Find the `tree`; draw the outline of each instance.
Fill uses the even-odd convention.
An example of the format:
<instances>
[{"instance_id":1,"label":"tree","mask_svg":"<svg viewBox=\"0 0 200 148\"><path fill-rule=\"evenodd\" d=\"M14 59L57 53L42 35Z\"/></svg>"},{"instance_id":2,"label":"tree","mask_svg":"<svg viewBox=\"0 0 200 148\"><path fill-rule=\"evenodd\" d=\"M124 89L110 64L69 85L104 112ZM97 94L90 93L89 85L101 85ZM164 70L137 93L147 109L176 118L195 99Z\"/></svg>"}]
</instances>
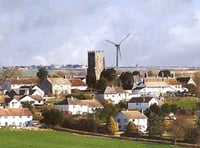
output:
<instances>
[{"instance_id":1,"label":"tree","mask_svg":"<svg viewBox=\"0 0 200 148\"><path fill-rule=\"evenodd\" d=\"M95 74L87 74L86 78L86 82L87 84L90 88L94 88L96 85L96 78Z\"/></svg>"},{"instance_id":2,"label":"tree","mask_svg":"<svg viewBox=\"0 0 200 148\"><path fill-rule=\"evenodd\" d=\"M161 70L158 74L159 77L171 77L171 74L169 70Z\"/></svg>"},{"instance_id":3,"label":"tree","mask_svg":"<svg viewBox=\"0 0 200 148\"><path fill-rule=\"evenodd\" d=\"M63 122L64 118L63 112L60 111L56 109L51 109L49 110L46 108L42 110L42 114L43 118L42 121L43 122L49 125L54 125L52 126L59 124L61 124Z\"/></svg>"},{"instance_id":4,"label":"tree","mask_svg":"<svg viewBox=\"0 0 200 148\"><path fill-rule=\"evenodd\" d=\"M132 74L134 76L140 76L140 72L138 71L133 71Z\"/></svg>"},{"instance_id":5,"label":"tree","mask_svg":"<svg viewBox=\"0 0 200 148\"><path fill-rule=\"evenodd\" d=\"M151 112L148 118L148 126L147 130L149 131L149 135L152 137L161 137L164 131L164 121L163 117L162 117L155 113Z\"/></svg>"},{"instance_id":6,"label":"tree","mask_svg":"<svg viewBox=\"0 0 200 148\"><path fill-rule=\"evenodd\" d=\"M109 103L105 101L106 102L102 102L102 105L105 107L103 109L98 111L97 113L100 119L104 121L107 121L110 116L114 116L118 114L116 113L118 113L120 109L115 105L111 103Z\"/></svg>"},{"instance_id":7,"label":"tree","mask_svg":"<svg viewBox=\"0 0 200 148\"><path fill-rule=\"evenodd\" d=\"M181 118L178 118L178 119L172 122L172 132L174 136L174 141L176 145L176 143L177 139L182 138L184 138L186 131L186 130L188 126L188 125L187 121Z\"/></svg>"},{"instance_id":8,"label":"tree","mask_svg":"<svg viewBox=\"0 0 200 148\"><path fill-rule=\"evenodd\" d=\"M116 72L114 68L109 68L111 69L104 69L101 73L100 77L102 78L103 77L109 82L114 81L115 80L117 76Z\"/></svg>"},{"instance_id":9,"label":"tree","mask_svg":"<svg viewBox=\"0 0 200 148\"><path fill-rule=\"evenodd\" d=\"M3 71L1 71L0 77L1 79L12 78L22 77L22 71L18 70L20 69L14 68L11 68L7 69Z\"/></svg>"},{"instance_id":10,"label":"tree","mask_svg":"<svg viewBox=\"0 0 200 148\"><path fill-rule=\"evenodd\" d=\"M169 104L167 103L166 103L161 106L161 110L164 115L168 115L171 111L171 108Z\"/></svg>"},{"instance_id":11,"label":"tree","mask_svg":"<svg viewBox=\"0 0 200 148\"><path fill-rule=\"evenodd\" d=\"M158 115L161 115L161 110L159 106L155 103L152 105L151 105L149 109L150 109L150 111Z\"/></svg>"},{"instance_id":12,"label":"tree","mask_svg":"<svg viewBox=\"0 0 200 148\"><path fill-rule=\"evenodd\" d=\"M70 75L67 71L63 70L58 70L60 71L56 71L53 75L52 77L70 77Z\"/></svg>"},{"instance_id":13,"label":"tree","mask_svg":"<svg viewBox=\"0 0 200 148\"><path fill-rule=\"evenodd\" d=\"M130 72L122 72L119 78L120 78L120 81L121 79L123 89L125 89L129 90L133 88L133 82L134 82L133 78L133 74Z\"/></svg>"},{"instance_id":14,"label":"tree","mask_svg":"<svg viewBox=\"0 0 200 148\"><path fill-rule=\"evenodd\" d=\"M150 71L147 71L147 75L150 77L156 76L155 75L152 70L148 70Z\"/></svg>"},{"instance_id":15,"label":"tree","mask_svg":"<svg viewBox=\"0 0 200 148\"><path fill-rule=\"evenodd\" d=\"M200 86L200 71L196 72L195 72L193 76L193 79L196 85L199 86Z\"/></svg>"},{"instance_id":16,"label":"tree","mask_svg":"<svg viewBox=\"0 0 200 148\"><path fill-rule=\"evenodd\" d=\"M119 123L115 122L113 117L111 116L110 116L108 121L107 124L107 129L110 134L114 134L114 133L119 131L118 124Z\"/></svg>"},{"instance_id":17,"label":"tree","mask_svg":"<svg viewBox=\"0 0 200 148\"><path fill-rule=\"evenodd\" d=\"M172 104L170 105L171 111L172 112L175 114L177 111L177 105L176 104Z\"/></svg>"},{"instance_id":18,"label":"tree","mask_svg":"<svg viewBox=\"0 0 200 148\"><path fill-rule=\"evenodd\" d=\"M200 143L200 130L198 130L195 128L191 128L187 130L184 137L185 142L191 143L195 144Z\"/></svg>"},{"instance_id":19,"label":"tree","mask_svg":"<svg viewBox=\"0 0 200 148\"><path fill-rule=\"evenodd\" d=\"M47 79L48 73L48 72L44 66L42 69L41 67L37 73L37 76L40 80L41 83L46 77Z\"/></svg>"},{"instance_id":20,"label":"tree","mask_svg":"<svg viewBox=\"0 0 200 148\"><path fill-rule=\"evenodd\" d=\"M105 88L106 89L107 84L107 80L103 77L101 78L99 78L101 79L97 81L96 87L99 91L100 90L101 93L104 92Z\"/></svg>"},{"instance_id":21,"label":"tree","mask_svg":"<svg viewBox=\"0 0 200 148\"><path fill-rule=\"evenodd\" d=\"M126 133L130 134L134 134L138 132L138 130L134 122L132 121L130 121L127 126Z\"/></svg>"}]
</instances>

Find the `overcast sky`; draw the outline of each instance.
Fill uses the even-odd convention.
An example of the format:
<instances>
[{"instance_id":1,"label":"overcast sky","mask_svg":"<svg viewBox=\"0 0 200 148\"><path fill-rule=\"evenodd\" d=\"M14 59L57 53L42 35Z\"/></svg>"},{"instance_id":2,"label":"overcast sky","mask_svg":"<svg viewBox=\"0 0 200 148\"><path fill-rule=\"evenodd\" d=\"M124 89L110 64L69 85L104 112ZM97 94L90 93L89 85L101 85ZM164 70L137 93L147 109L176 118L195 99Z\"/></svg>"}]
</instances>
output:
<instances>
[{"instance_id":1,"label":"overcast sky","mask_svg":"<svg viewBox=\"0 0 200 148\"><path fill-rule=\"evenodd\" d=\"M115 66L116 54L116 47L105 41L106 39L117 43L129 33L131 34L121 45L121 57L119 60L119 66L134 66L137 64L140 66L200 66L200 0L0 0L0 66L27 65L76 64L80 64L87 65L87 52L91 50L103 50L105 58L106 66Z\"/></svg>"}]
</instances>

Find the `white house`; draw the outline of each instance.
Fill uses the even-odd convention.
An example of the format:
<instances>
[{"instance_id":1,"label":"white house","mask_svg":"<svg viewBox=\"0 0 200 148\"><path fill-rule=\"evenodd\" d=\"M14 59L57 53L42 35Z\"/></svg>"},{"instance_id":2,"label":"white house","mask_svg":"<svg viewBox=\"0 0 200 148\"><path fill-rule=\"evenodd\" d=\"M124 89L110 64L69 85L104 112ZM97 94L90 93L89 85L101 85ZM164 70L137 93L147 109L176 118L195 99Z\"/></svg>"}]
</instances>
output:
<instances>
[{"instance_id":1,"label":"white house","mask_svg":"<svg viewBox=\"0 0 200 148\"><path fill-rule=\"evenodd\" d=\"M87 84L80 79L69 79L69 80L71 84L71 89L74 90L87 90Z\"/></svg>"},{"instance_id":2,"label":"white house","mask_svg":"<svg viewBox=\"0 0 200 148\"><path fill-rule=\"evenodd\" d=\"M33 119L33 115L32 114L28 108L18 108L18 109L16 108L12 109L14 108L11 108L7 109L0 109L0 127L11 126L20 127L24 127L30 124Z\"/></svg>"},{"instance_id":3,"label":"white house","mask_svg":"<svg viewBox=\"0 0 200 148\"><path fill-rule=\"evenodd\" d=\"M12 100L8 102L8 108L22 108L22 106L19 100L18 100L14 98L15 99L10 99Z\"/></svg>"},{"instance_id":4,"label":"white house","mask_svg":"<svg viewBox=\"0 0 200 148\"><path fill-rule=\"evenodd\" d=\"M133 97L130 101L129 99L128 105L128 109L138 109L140 111L144 111L152 105L155 104L159 105L157 106L161 105L160 101L157 99L153 97Z\"/></svg>"},{"instance_id":5,"label":"white house","mask_svg":"<svg viewBox=\"0 0 200 148\"><path fill-rule=\"evenodd\" d=\"M46 95L51 94L55 95L59 95L63 94L63 95L67 94L71 94L71 84L67 78L46 78L41 84L41 88L45 93Z\"/></svg>"},{"instance_id":6,"label":"white house","mask_svg":"<svg viewBox=\"0 0 200 148\"><path fill-rule=\"evenodd\" d=\"M13 89L18 89L23 86L32 86L37 85L38 81L39 82L38 78L10 78L12 79L7 79L2 82L2 90L7 91L9 91Z\"/></svg>"},{"instance_id":7,"label":"white house","mask_svg":"<svg viewBox=\"0 0 200 148\"><path fill-rule=\"evenodd\" d=\"M103 106L96 100L95 99L91 100L80 100L76 98L72 97L70 98L68 98L54 105L56 109L60 110L61 111L65 112L69 114L74 115L80 114L81 115L83 114L94 113L96 109L101 108L103 108Z\"/></svg>"},{"instance_id":8,"label":"white house","mask_svg":"<svg viewBox=\"0 0 200 148\"><path fill-rule=\"evenodd\" d=\"M121 100L129 100L129 93L125 92L121 87L109 86L107 86L104 92L105 93L100 93L96 94L96 96L95 97L100 100L104 100L102 99L110 101L114 104L118 104Z\"/></svg>"},{"instance_id":9,"label":"white house","mask_svg":"<svg viewBox=\"0 0 200 148\"><path fill-rule=\"evenodd\" d=\"M19 100L21 103L28 102L30 102L34 105L43 105L47 102L46 101L42 96L38 95L31 96L25 95L26 96L22 96Z\"/></svg>"},{"instance_id":10,"label":"white house","mask_svg":"<svg viewBox=\"0 0 200 148\"><path fill-rule=\"evenodd\" d=\"M147 120L148 118L143 114L138 111L122 111L118 113L115 117L115 121L118 122L119 128L119 130L123 130L122 131L126 130L127 126L130 121L133 121L138 129L138 131L143 132L145 132L147 129Z\"/></svg>"}]
</instances>

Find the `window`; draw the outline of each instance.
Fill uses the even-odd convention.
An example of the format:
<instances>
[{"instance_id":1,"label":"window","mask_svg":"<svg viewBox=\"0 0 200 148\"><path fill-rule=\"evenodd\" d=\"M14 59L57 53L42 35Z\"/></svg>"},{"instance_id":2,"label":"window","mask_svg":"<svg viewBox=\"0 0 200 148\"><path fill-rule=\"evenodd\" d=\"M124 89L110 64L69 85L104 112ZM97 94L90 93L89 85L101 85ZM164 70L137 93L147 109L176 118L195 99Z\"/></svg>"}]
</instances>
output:
<instances>
[{"instance_id":1,"label":"window","mask_svg":"<svg viewBox=\"0 0 200 148\"><path fill-rule=\"evenodd\" d=\"M11 117L14 119L15 117L16 116Z\"/></svg>"},{"instance_id":2,"label":"window","mask_svg":"<svg viewBox=\"0 0 200 148\"><path fill-rule=\"evenodd\" d=\"M19 118L22 118L22 116L19 116Z\"/></svg>"},{"instance_id":3,"label":"window","mask_svg":"<svg viewBox=\"0 0 200 148\"><path fill-rule=\"evenodd\" d=\"M120 119L117 119L117 122L120 122Z\"/></svg>"},{"instance_id":4,"label":"window","mask_svg":"<svg viewBox=\"0 0 200 148\"><path fill-rule=\"evenodd\" d=\"M3 117L6 119L9 117L5 116Z\"/></svg>"}]
</instances>

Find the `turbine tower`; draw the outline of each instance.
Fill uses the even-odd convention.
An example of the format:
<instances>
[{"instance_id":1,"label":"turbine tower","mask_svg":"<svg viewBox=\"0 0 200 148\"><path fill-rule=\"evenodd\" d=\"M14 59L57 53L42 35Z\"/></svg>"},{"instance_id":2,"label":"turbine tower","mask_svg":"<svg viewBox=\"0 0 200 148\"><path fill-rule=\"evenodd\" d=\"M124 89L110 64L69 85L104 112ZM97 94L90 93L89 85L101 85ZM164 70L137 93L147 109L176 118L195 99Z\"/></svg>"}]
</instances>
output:
<instances>
[{"instance_id":1,"label":"turbine tower","mask_svg":"<svg viewBox=\"0 0 200 148\"><path fill-rule=\"evenodd\" d=\"M119 43L115 43L111 41L107 40L104 40L112 44L116 47L116 67L118 67L118 56L120 55L121 58L121 53L120 46L123 41L128 38L129 35L130 37L131 33L130 33L124 37Z\"/></svg>"}]
</instances>

